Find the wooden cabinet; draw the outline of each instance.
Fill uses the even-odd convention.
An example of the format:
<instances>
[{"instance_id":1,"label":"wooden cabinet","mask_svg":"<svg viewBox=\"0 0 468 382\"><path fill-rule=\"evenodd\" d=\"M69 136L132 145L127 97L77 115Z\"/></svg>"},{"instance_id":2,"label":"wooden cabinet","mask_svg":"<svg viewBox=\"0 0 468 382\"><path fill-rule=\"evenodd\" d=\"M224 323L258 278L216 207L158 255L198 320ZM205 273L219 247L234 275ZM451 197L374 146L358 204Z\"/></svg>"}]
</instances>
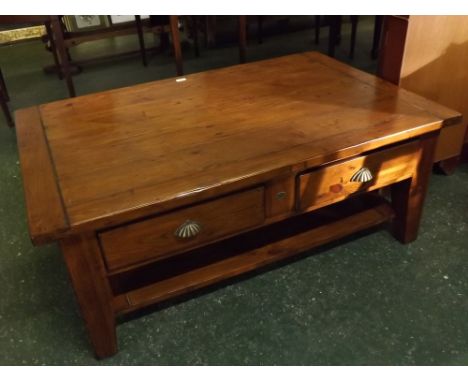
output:
<instances>
[{"instance_id":1,"label":"wooden cabinet","mask_svg":"<svg viewBox=\"0 0 468 382\"><path fill-rule=\"evenodd\" d=\"M462 113L464 117L461 123L444 128L441 132L436 151L435 161L441 161L456 157L460 154L463 143L467 143L466 127L468 123L468 72L467 68L468 56L468 16L385 16L381 53L379 60L379 75L384 78L402 87L448 107L454 108Z\"/></svg>"}]
</instances>

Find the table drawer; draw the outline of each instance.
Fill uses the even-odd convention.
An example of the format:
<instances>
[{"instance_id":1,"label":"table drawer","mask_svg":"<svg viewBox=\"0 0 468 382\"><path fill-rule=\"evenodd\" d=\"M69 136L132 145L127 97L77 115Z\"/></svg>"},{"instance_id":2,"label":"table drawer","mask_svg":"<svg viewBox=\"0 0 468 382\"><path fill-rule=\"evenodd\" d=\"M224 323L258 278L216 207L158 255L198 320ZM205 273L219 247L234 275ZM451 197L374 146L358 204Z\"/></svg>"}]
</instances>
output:
<instances>
[{"instance_id":1,"label":"table drawer","mask_svg":"<svg viewBox=\"0 0 468 382\"><path fill-rule=\"evenodd\" d=\"M161 258L208 243L262 223L264 219L264 188L260 187L193 206L125 226L100 233L99 237L104 256L109 270L113 270L150 260Z\"/></svg>"},{"instance_id":2,"label":"table drawer","mask_svg":"<svg viewBox=\"0 0 468 382\"><path fill-rule=\"evenodd\" d=\"M362 191L370 191L410 177L415 173L419 157L418 152L419 142L416 141L393 147L335 164L325 166L298 176L298 209L303 210L313 210L344 199L350 195Z\"/></svg>"}]
</instances>

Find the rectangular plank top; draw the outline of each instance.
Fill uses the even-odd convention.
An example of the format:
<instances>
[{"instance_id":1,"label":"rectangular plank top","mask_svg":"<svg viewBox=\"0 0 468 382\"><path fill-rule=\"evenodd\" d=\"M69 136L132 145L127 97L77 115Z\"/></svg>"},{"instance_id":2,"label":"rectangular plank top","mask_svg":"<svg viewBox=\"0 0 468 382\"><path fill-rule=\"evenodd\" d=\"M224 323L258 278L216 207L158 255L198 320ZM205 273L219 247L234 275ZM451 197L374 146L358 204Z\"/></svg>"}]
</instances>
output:
<instances>
[{"instance_id":1,"label":"rectangular plank top","mask_svg":"<svg viewBox=\"0 0 468 382\"><path fill-rule=\"evenodd\" d=\"M192 202L259 183L277 175L347 157L439 129L442 125L456 122L461 118L458 113L318 53L310 52L188 75L182 80L173 78L41 105L38 109L19 111L18 141L24 141L27 131L42 125L44 137L41 157L46 151L50 157L50 168L31 165L35 155L27 145L20 146L20 156L28 159L28 168L23 170L25 187L38 180L37 174L46 174L49 182L51 171L55 176L60 197L54 198L64 213L63 226L58 229L56 223L36 234L30 221L31 236L39 242L82 230L103 228ZM30 123L32 113L41 121ZM33 199L28 201L28 209L35 208Z\"/></svg>"}]
</instances>

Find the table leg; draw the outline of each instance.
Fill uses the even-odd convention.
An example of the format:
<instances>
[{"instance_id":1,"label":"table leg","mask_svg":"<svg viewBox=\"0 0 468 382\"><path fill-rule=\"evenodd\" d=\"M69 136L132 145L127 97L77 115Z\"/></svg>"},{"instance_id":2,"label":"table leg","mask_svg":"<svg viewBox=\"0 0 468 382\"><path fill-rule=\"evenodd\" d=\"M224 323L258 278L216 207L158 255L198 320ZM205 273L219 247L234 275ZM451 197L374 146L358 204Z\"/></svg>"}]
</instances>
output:
<instances>
[{"instance_id":1,"label":"table leg","mask_svg":"<svg viewBox=\"0 0 468 382\"><path fill-rule=\"evenodd\" d=\"M147 67L147 59L145 45L143 28L142 24L141 17L140 15L135 15L135 20L137 32L139 43L141 56L143 65Z\"/></svg>"},{"instance_id":2,"label":"table leg","mask_svg":"<svg viewBox=\"0 0 468 382\"><path fill-rule=\"evenodd\" d=\"M246 16L239 16L238 23L239 21L239 59L240 63L245 63L246 61L246 55L247 27L247 23Z\"/></svg>"},{"instance_id":3,"label":"table leg","mask_svg":"<svg viewBox=\"0 0 468 382\"><path fill-rule=\"evenodd\" d=\"M419 151L419 162L417 170L413 177L395 184L391 188L391 194L392 204L396 214L393 224L393 233L396 238L403 243L408 243L414 241L417 237L419 227L425 198L432 169L434 156L438 133L426 136L428 137L421 139Z\"/></svg>"},{"instance_id":4,"label":"table leg","mask_svg":"<svg viewBox=\"0 0 468 382\"><path fill-rule=\"evenodd\" d=\"M329 30L328 51L328 55L331 57L335 57L335 50L336 46L338 43L340 38L341 24L341 16L328 16L329 22Z\"/></svg>"},{"instance_id":5,"label":"table leg","mask_svg":"<svg viewBox=\"0 0 468 382\"><path fill-rule=\"evenodd\" d=\"M192 15L193 31L193 38L194 44L195 56L198 57L200 56L199 45L199 17L198 15L194 15L193 17Z\"/></svg>"},{"instance_id":6,"label":"table leg","mask_svg":"<svg viewBox=\"0 0 468 382\"><path fill-rule=\"evenodd\" d=\"M351 32L350 51L349 56L351 59L355 57L354 56L356 41L357 28L359 20L359 16L355 15L351 16L350 15L351 21Z\"/></svg>"},{"instance_id":7,"label":"table leg","mask_svg":"<svg viewBox=\"0 0 468 382\"><path fill-rule=\"evenodd\" d=\"M115 317L112 305L113 298L109 282L106 276L104 265L98 243L95 236L92 235L88 236L76 236L62 240L60 244L74 289L95 353L98 358L102 358L110 356L116 353L118 349L117 343Z\"/></svg>"},{"instance_id":8,"label":"table leg","mask_svg":"<svg viewBox=\"0 0 468 382\"><path fill-rule=\"evenodd\" d=\"M6 88L6 83L5 83L2 71L0 70L0 91L2 92L3 96L2 98L6 101L10 101L10 100L7 87Z\"/></svg>"},{"instance_id":9,"label":"table leg","mask_svg":"<svg viewBox=\"0 0 468 382\"><path fill-rule=\"evenodd\" d=\"M315 44L319 44L320 32L320 24L321 22L320 15L316 15L315 17L315 21L314 25L315 29Z\"/></svg>"},{"instance_id":10,"label":"table leg","mask_svg":"<svg viewBox=\"0 0 468 382\"><path fill-rule=\"evenodd\" d=\"M372 59L377 59L378 57L380 47L381 33L382 32L384 16L382 15L377 15L375 16L374 29L373 35L372 50L371 55Z\"/></svg>"},{"instance_id":11,"label":"table leg","mask_svg":"<svg viewBox=\"0 0 468 382\"><path fill-rule=\"evenodd\" d=\"M208 48L212 48L216 47L216 16L212 15L208 16L205 16L205 47Z\"/></svg>"},{"instance_id":12,"label":"table leg","mask_svg":"<svg viewBox=\"0 0 468 382\"><path fill-rule=\"evenodd\" d=\"M449 158L441 161L437 163L437 167L446 175L452 175L455 171L460 162L460 156L456 156Z\"/></svg>"},{"instance_id":13,"label":"table leg","mask_svg":"<svg viewBox=\"0 0 468 382\"><path fill-rule=\"evenodd\" d=\"M263 42L263 26L264 16L260 15L258 16L257 17L257 39L259 44L262 44Z\"/></svg>"},{"instance_id":14,"label":"table leg","mask_svg":"<svg viewBox=\"0 0 468 382\"><path fill-rule=\"evenodd\" d=\"M170 24L172 39L175 58L177 75L179 76L183 75L182 54L181 49L179 32L178 23L178 16L170 16Z\"/></svg>"},{"instance_id":15,"label":"table leg","mask_svg":"<svg viewBox=\"0 0 468 382\"><path fill-rule=\"evenodd\" d=\"M2 98L0 98L0 102L2 110L5 116L6 121L9 127L13 127L14 126L14 122L9 109L6 101Z\"/></svg>"},{"instance_id":16,"label":"table leg","mask_svg":"<svg viewBox=\"0 0 468 382\"><path fill-rule=\"evenodd\" d=\"M5 82L1 70L0 71L0 101L1 107L5 116L8 126L12 127L14 126L14 122L12 117L7 103L9 100L9 96Z\"/></svg>"}]
</instances>

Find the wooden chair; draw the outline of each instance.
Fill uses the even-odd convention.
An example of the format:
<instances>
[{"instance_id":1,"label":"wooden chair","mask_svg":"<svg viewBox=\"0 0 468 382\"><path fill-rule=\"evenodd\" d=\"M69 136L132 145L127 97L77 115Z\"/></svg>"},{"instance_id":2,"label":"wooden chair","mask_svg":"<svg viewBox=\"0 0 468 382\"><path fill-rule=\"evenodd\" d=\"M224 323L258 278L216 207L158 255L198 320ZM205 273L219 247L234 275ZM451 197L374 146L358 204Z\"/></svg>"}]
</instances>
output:
<instances>
[{"instance_id":1,"label":"wooden chair","mask_svg":"<svg viewBox=\"0 0 468 382\"><path fill-rule=\"evenodd\" d=\"M64 79L65 80L70 97L75 97L76 95L74 84L72 78L71 70L70 59L65 43L63 27L61 21L60 16L55 15L50 17L50 22L52 31L51 36L51 46L55 47L59 63L58 68L59 68L59 72Z\"/></svg>"},{"instance_id":2,"label":"wooden chair","mask_svg":"<svg viewBox=\"0 0 468 382\"><path fill-rule=\"evenodd\" d=\"M139 44L139 50L142 60L143 66L147 66L147 58L144 37L144 26L140 15L135 15L134 27L131 22L120 25L115 25L111 27L80 32L67 31L63 17L61 17L61 23L60 23L65 44L65 48L70 65L73 72L80 72L81 69L78 63L73 61L70 54L69 47L80 44L81 43L119 35L134 34L136 30ZM43 43L50 43L50 47L46 47L54 56L55 67L48 66L43 69L47 72L54 72L58 73L61 79L61 75L60 64L58 60L52 31L50 23L46 25L47 34L42 37ZM114 56L127 54L126 52L113 55ZM94 61L93 59L89 59L88 62Z\"/></svg>"},{"instance_id":3,"label":"wooden chair","mask_svg":"<svg viewBox=\"0 0 468 382\"><path fill-rule=\"evenodd\" d=\"M199 29L202 23L204 31L205 46L212 47L216 45L216 16L207 16L203 17L197 16L190 16L191 34L194 41L195 54L198 58L199 54ZM237 22L238 26L239 56L239 63L246 63L247 37L247 16L238 16ZM259 28L258 37L259 41L262 41L261 31ZM261 23L259 16L259 23Z\"/></svg>"},{"instance_id":4,"label":"wooden chair","mask_svg":"<svg viewBox=\"0 0 468 382\"><path fill-rule=\"evenodd\" d=\"M70 95L72 98L75 94L68 63L68 58L63 43L63 36L55 32L57 29L56 25L58 21L58 16L50 16L8 15L0 17L0 23L19 24L29 23L27 24L45 25L47 33L51 35L52 39L51 44L54 48L54 61L61 69L59 74L60 78L65 78ZM7 122L10 127L14 126L14 122L8 107L9 96L3 76L0 70L0 103ZM58 64L63 63L62 66Z\"/></svg>"},{"instance_id":5,"label":"wooden chair","mask_svg":"<svg viewBox=\"0 0 468 382\"><path fill-rule=\"evenodd\" d=\"M41 15L37 16L23 15L2 15L0 18L0 23L17 24L28 24L45 25L48 34L50 34L52 40L51 44L55 49L54 60L60 69L59 76L65 79L69 93L71 97L75 97L75 91L71 76L69 61L65 47L63 37L63 32L60 23L59 16L55 16Z\"/></svg>"},{"instance_id":6,"label":"wooden chair","mask_svg":"<svg viewBox=\"0 0 468 382\"><path fill-rule=\"evenodd\" d=\"M328 55L334 58L335 54L335 48L339 44L341 40L341 36L342 16L339 15L335 16L327 16L329 29L328 50ZM355 47L356 41L357 27L359 20L359 16L354 15L350 16L351 26L351 33L350 44L349 57L354 58ZM317 45L319 41L320 27L320 22L321 24L320 16L315 16L315 42Z\"/></svg>"},{"instance_id":7,"label":"wooden chair","mask_svg":"<svg viewBox=\"0 0 468 382\"><path fill-rule=\"evenodd\" d=\"M140 15L135 15L135 20L137 32L140 48L140 53L142 58L142 62L145 67L147 66L147 59L145 45L143 27Z\"/></svg>"},{"instance_id":8,"label":"wooden chair","mask_svg":"<svg viewBox=\"0 0 468 382\"><path fill-rule=\"evenodd\" d=\"M372 59L377 59L379 55L380 48L381 34L382 34L384 17L383 15L376 15L375 17L374 24L374 28L373 39L371 55Z\"/></svg>"},{"instance_id":9,"label":"wooden chair","mask_svg":"<svg viewBox=\"0 0 468 382\"><path fill-rule=\"evenodd\" d=\"M105 38L126 35L135 33L135 27L139 45L139 50L144 67L148 65L144 36L144 29L146 28L154 32L163 34L168 31L171 33L172 37L176 65L177 75L182 75L182 60L178 27L178 16L173 16L165 17L164 25L153 24L151 20L155 18L152 15L148 25L144 26L140 15L135 15L135 23L128 23L120 25L114 25L107 28L82 32L65 32L63 23L59 24L60 28L57 30L58 38L62 37L65 50L69 59L69 67L81 65L87 62L95 61L97 58L80 61L77 60L71 61L68 51L68 48L75 45ZM126 55L130 53L128 52L117 54L118 55ZM56 42L56 46L60 45ZM98 60L104 58L100 57Z\"/></svg>"},{"instance_id":10,"label":"wooden chair","mask_svg":"<svg viewBox=\"0 0 468 382\"><path fill-rule=\"evenodd\" d=\"M172 37L172 41L176 66L177 75L179 76L183 75L183 69L182 54L180 41L179 28L178 23L179 25L179 20L178 16L170 16L170 28Z\"/></svg>"},{"instance_id":11,"label":"wooden chair","mask_svg":"<svg viewBox=\"0 0 468 382\"><path fill-rule=\"evenodd\" d=\"M238 20L239 34L239 62L241 63L245 63L246 61L246 57L247 35L247 17L245 16L239 16Z\"/></svg>"},{"instance_id":12,"label":"wooden chair","mask_svg":"<svg viewBox=\"0 0 468 382\"><path fill-rule=\"evenodd\" d=\"M335 47L340 43L341 37L341 30L342 16L328 16L328 25L330 29L328 45L328 53L331 57L335 57ZM376 15L374 22L374 28L372 45L371 56L375 60L378 56L384 16ZM359 20L359 16L355 15L350 16L351 26L351 34L349 55L350 59L354 58L354 54L355 50L357 29ZM315 44L319 43L321 20L320 16L315 16Z\"/></svg>"},{"instance_id":13,"label":"wooden chair","mask_svg":"<svg viewBox=\"0 0 468 382\"><path fill-rule=\"evenodd\" d=\"M7 123L10 127L14 127L14 122L7 103L10 100L9 97L7 89L3 76L1 69L0 70L0 103Z\"/></svg>"}]
</instances>

